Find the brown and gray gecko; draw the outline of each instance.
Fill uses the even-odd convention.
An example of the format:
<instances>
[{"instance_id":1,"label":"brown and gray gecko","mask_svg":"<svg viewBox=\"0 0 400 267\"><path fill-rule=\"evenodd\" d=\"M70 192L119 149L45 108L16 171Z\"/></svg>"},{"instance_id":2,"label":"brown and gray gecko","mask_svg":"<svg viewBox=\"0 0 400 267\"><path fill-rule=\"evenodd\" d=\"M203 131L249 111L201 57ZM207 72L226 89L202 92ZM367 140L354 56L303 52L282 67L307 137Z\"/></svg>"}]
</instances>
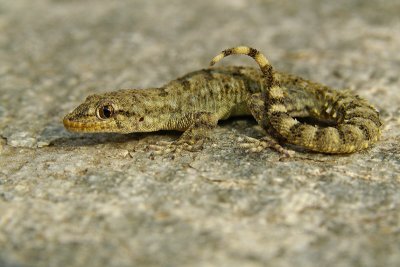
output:
<instances>
[{"instance_id":1,"label":"brown and gray gecko","mask_svg":"<svg viewBox=\"0 0 400 267\"><path fill-rule=\"evenodd\" d=\"M159 88L144 89L128 89L90 96L63 120L64 126L71 132L114 132L118 133L147 132L162 130L175 130L184 132L178 140L167 145L169 151L182 147L189 150L198 142L207 137L210 129L216 127L218 121L234 116L251 115L269 132L270 136L257 140L249 138L249 143L242 145L253 151L260 151L269 146L287 155L290 154L275 141L291 143L312 150L325 153L349 153L363 149L378 140L381 124L378 112L364 100L347 92L335 91L325 86L294 76L273 70L265 57L255 49L246 47L237 47L225 51L213 59L213 64L229 54L243 54L254 57L262 71L247 67L230 67L205 69L190 73ZM318 119L334 121L335 125L326 127L313 126L300 122L295 118L314 117Z\"/></svg>"}]
</instances>

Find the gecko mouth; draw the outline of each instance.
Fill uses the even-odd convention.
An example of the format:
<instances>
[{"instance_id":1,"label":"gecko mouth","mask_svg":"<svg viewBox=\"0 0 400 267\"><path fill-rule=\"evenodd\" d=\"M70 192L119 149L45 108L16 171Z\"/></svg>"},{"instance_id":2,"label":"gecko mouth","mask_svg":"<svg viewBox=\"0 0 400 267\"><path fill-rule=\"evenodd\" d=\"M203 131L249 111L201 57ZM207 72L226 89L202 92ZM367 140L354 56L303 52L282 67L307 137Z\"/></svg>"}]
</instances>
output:
<instances>
[{"instance_id":1,"label":"gecko mouth","mask_svg":"<svg viewBox=\"0 0 400 267\"><path fill-rule=\"evenodd\" d=\"M98 122L83 122L73 121L65 117L63 120L64 127L69 131L74 132L103 132L107 129L107 125L106 123Z\"/></svg>"}]
</instances>

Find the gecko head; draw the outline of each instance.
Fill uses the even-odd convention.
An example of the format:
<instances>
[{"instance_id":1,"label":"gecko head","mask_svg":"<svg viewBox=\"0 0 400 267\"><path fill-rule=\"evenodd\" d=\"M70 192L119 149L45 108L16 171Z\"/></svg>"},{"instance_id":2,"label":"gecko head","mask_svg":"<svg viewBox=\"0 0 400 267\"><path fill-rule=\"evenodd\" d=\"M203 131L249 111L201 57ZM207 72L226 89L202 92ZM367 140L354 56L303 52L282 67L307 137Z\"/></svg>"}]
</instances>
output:
<instances>
[{"instance_id":1,"label":"gecko head","mask_svg":"<svg viewBox=\"0 0 400 267\"><path fill-rule=\"evenodd\" d=\"M153 120L146 115L147 110L143 109L141 104L145 98L140 91L146 91L144 90L138 90L138 94L134 94L130 93L127 97L127 91L122 90L117 92L92 95L88 96L85 101L64 117L63 122L66 129L72 132L116 132L120 133L141 132L153 131Z\"/></svg>"}]
</instances>

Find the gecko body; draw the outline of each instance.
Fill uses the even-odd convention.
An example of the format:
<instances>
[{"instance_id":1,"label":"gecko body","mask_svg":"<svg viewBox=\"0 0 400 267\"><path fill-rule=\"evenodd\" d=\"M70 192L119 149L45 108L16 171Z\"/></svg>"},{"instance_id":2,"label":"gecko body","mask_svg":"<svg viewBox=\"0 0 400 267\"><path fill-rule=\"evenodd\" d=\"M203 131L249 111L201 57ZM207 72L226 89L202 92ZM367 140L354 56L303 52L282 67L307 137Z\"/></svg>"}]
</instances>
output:
<instances>
[{"instance_id":1,"label":"gecko body","mask_svg":"<svg viewBox=\"0 0 400 267\"><path fill-rule=\"evenodd\" d=\"M251 93L263 91L262 77L258 70L250 68L231 67L225 68L206 69L190 73L159 88L143 89L129 89L88 96L85 101L63 119L63 124L69 130L75 132L116 132L120 133L143 132L149 132L161 130L176 130L181 131L196 130L201 134L201 128L211 128L216 125L219 120L239 115L251 115L246 102Z\"/></svg>"},{"instance_id":2,"label":"gecko body","mask_svg":"<svg viewBox=\"0 0 400 267\"><path fill-rule=\"evenodd\" d=\"M248 67L230 67L205 69L190 73L159 88L143 89L129 89L100 94L91 95L73 111L65 116L63 124L71 132L114 132L118 133L147 132L162 130L175 130L184 132L175 145L192 144L207 137L210 129L214 128L220 120L226 119L232 116L251 115L266 129L272 138L267 136L261 140L263 148L270 147L287 154L275 140L295 144L315 151L327 153L350 153L364 148L376 141L379 135L380 120L376 110L365 101L353 95L332 90L327 87L286 73L274 71L265 57L255 49L244 47L239 47L225 51L213 59L214 63L231 54L245 54L254 58L262 71ZM318 128L310 125L298 122L296 118L313 117L323 120L331 120L339 126ZM350 119L355 126L340 126L342 121ZM368 118L361 116L361 111L368 114ZM261 145L256 142L248 147Z\"/></svg>"}]
</instances>

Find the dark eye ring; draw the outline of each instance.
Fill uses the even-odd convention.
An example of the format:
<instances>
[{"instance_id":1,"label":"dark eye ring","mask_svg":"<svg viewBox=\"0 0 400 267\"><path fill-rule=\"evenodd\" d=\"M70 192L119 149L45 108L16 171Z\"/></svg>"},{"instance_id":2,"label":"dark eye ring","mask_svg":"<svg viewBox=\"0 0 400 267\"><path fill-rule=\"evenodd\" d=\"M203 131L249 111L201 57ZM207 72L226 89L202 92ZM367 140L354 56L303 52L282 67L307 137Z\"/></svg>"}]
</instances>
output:
<instances>
[{"instance_id":1,"label":"dark eye ring","mask_svg":"<svg viewBox=\"0 0 400 267\"><path fill-rule=\"evenodd\" d=\"M97 116L99 119L103 119L103 120L111 118L114 114L114 109L112 105L110 104L105 104L107 105L103 105L97 108Z\"/></svg>"}]
</instances>

